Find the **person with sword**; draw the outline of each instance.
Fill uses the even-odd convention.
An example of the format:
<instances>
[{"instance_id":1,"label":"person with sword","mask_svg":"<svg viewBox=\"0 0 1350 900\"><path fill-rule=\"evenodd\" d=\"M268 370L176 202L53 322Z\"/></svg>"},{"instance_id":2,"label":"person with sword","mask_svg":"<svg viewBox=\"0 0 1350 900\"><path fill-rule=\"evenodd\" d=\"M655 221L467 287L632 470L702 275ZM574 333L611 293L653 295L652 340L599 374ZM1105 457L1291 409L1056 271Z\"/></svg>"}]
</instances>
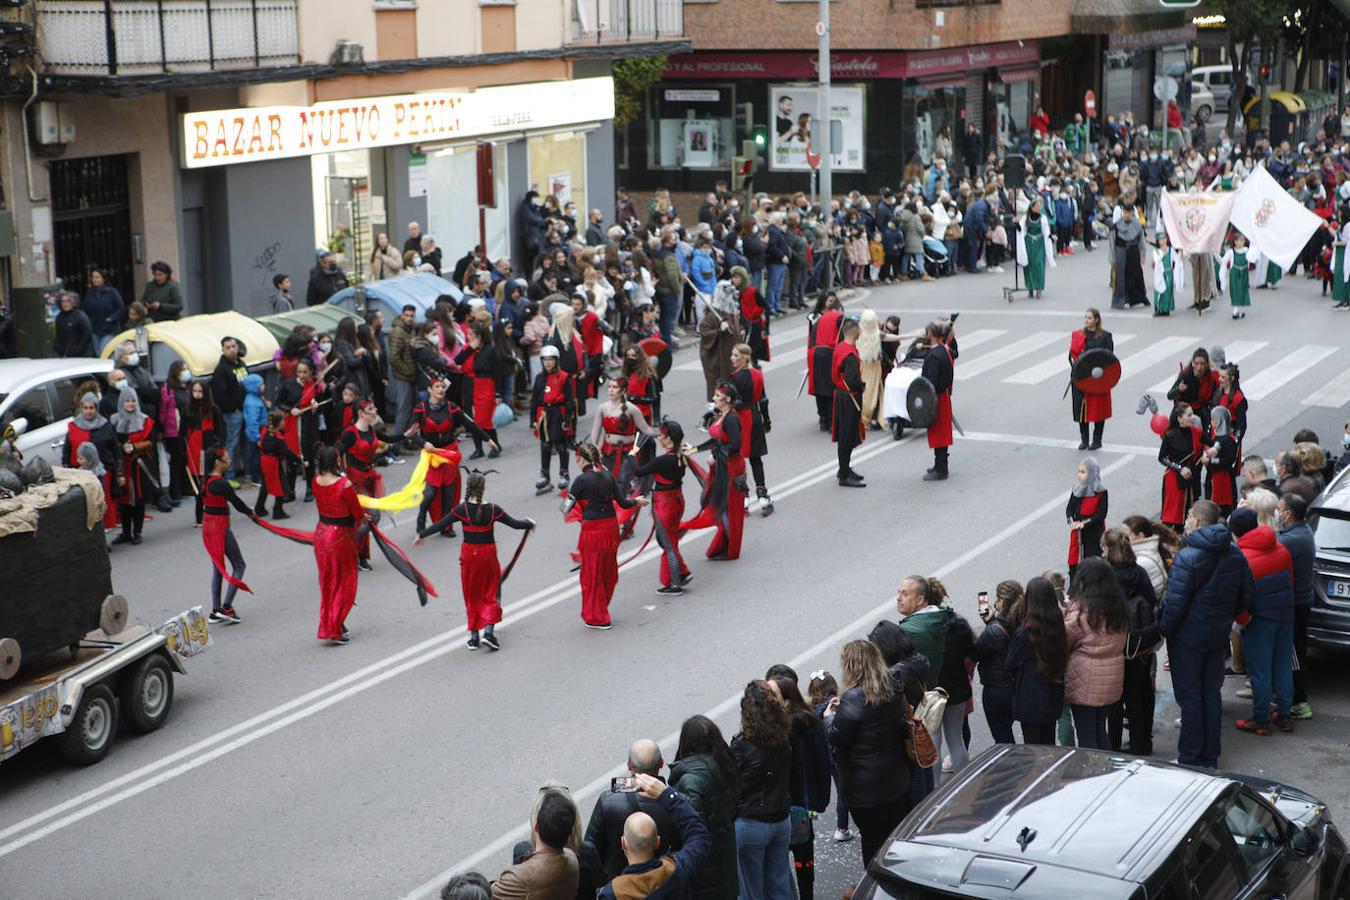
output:
<instances>
[{"instance_id":1,"label":"person with sword","mask_svg":"<svg viewBox=\"0 0 1350 900\"><path fill-rule=\"evenodd\" d=\"M864 441L866 429L861 414L860 399L866 387L861 377L860 359L855 344L860 332L859 322L852 318L843 320L839 332L839 341L832 352L831 377L834 388L832 431L832 439L837 445L838 466L837 479L840 486L858 488L867 487L864 479L850 467L852 451Z\"/></svg>"},{"instance_id":2,"label":"person with sword","mask_svg":"<svg viewBox=\"0 0 1350 900\"><path fill-rule=\"evenodd\" d=\"M949 449L953 442L953 427L955 423L952 407L952 391L954 380L954 367L955 351L948 341L952 327L939 321L932 321L927 327L926 334L929 350L924 359L922 374L933 386L936 397L936 414L928 429L928 446L934 450L934 464L923 476L923 481L938 481L947 480L949 473Z\"/></svg>"},{"instance_id":3,"label":"person with sword","mask_svg":"<svg viewBox=\"0 0 1350 900\"><path fill-rule=\"evenodd\" d=\"M124 384L119 394L117 411L112 415L111 419L121 459L116 481L122 534L113 540L113 544L129 543L135 545L141 544L148 487L158 490L158 486L145 461L155 457L154 419L142 412L138 395L129 385Z\"/></svg>"}]
</instances>

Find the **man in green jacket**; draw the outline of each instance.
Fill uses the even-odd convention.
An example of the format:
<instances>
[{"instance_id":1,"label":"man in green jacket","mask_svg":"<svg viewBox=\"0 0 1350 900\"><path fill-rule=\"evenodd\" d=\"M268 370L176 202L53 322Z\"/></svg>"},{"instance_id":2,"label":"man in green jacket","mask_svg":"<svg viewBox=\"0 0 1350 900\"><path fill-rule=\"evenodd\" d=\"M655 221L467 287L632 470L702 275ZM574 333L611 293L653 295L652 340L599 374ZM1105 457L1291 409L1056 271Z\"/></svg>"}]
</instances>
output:
<instances>
[{"instance_id":1,"label":"man in green jacket","mask_svg":"<svg viewBox=\"0 0 1350 900\"><path fill-rule=\"evenodd\" d=\"M1089 145L1089 139L1088 126L1081 113L1075 113L1073 121L1066 126L1064 132L1064 139L1066 148L1071 154L1078 156L1086 152Z\"/></svg>"},{"instance_id":2,"label":"man in green jacket","mask_svg":"<svg viewBox=\"0 0 1350 900\"><path fill-rule=\"evenodd\" d=\"M901 616L900 627L910 639L916 649L928 658L934 683L927 686L931 688L936 686L936 680L942 671L947 641L947 633L950 622L949 610L939 604L941 600L932 596L926 577L912 574L901 581L897 597L897 608Z\"/></svg>"}]
</instances>

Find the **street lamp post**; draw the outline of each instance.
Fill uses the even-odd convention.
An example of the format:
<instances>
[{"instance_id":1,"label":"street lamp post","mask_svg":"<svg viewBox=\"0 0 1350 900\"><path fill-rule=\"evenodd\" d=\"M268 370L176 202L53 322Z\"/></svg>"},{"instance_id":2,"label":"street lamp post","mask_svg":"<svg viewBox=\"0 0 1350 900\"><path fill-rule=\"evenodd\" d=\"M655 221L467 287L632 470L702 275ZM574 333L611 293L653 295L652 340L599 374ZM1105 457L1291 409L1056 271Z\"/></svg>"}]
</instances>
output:
<instances>
[{"instance_id":1,"label":"street lamp post","mask_svg":"<svg viewBox=\"0 0 1350 900\"><path fill-rule=\"evenodd\" d=\"M832 155L830 87L831 79L830 46L830 0L819 0L819 21L816 27L819 40L818 81L818 126L816 132L822 145L815 150L820 155L819 178L819 195L822 215L828 217L831 211L832 185Z\"/></svg>"}]
</instances>

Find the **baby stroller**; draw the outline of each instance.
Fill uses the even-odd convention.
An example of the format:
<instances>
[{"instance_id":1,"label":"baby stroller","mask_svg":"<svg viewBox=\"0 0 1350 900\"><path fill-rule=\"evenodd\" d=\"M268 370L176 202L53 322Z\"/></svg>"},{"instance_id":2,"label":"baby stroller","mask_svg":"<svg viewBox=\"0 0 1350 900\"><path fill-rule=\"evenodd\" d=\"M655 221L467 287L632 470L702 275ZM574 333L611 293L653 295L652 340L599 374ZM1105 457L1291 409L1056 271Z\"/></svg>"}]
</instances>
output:
<instances>
[{"instance_id":1,"label":"baby stroller","mask_svg":"<svg viewBox=\"0 0 1350 900\"><path fill-rule=\"evenodd\" d=\"M924 238L924 257L925 269L930 276L935 277L955 274L954 262L942 241L930 236Z\"/></svg>"}]
</instances>

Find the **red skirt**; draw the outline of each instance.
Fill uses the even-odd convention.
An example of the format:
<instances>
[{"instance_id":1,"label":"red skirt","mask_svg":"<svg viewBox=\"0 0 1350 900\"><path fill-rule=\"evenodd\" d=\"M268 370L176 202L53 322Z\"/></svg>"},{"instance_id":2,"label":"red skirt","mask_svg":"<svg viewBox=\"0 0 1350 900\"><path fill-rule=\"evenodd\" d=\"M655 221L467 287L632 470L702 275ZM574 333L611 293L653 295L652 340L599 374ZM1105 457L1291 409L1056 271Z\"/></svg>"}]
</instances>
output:
<instances>
[{"instance_id":1,"label":"red skirt","mask_svg":"<svg viewBox=\"0 0 1350 900\"><path fill-rule=\"evenodd\" d=\"M1080 421L1088 423L1104 422L1112 417L1112 395L1108 392L1101 394L1085 394L1082 408Z\"/></svg>"},{"instance_id":2,"label":"red skirt","mask_svg":"<svg viewBox=\"0 0 1350 900\"><path fill-rule=\"evenodd\" d=\"M299 418L288 413L283 425L282 436L284 441L290 450L298 456L303 456L300 441L300 425Z\"/></svg>"},{"instance_id":3,"label":"red skirt","mask_svg":"<svg viewBox=\"0 0 1350 900\"><path fill-rule=\"evenodd\" d=\"M580 583L582 602L581 616L584 622L593 625L606 625L611 623L608 608L618 581L617 553L619 542L618 526L614 518L595 520L582 520L578 546L581 564Z\"/></svg>"},{"instance_id":4,"label":"red skirt","mask_svg":"<svg viewBox=\"0 0 1350 900\"><path fill-rule=\"evenodd\" d=\"M213 565L227 583L250 593L251 589L246 583L233 577L226 565L225 546L225 536L229 529L230 518L226 515L203 514L202 533L203 544Z\"/></svg>"},{"instance_id":5,"label":"red skirt","mask_svg":"<svg viewBox=\"0 0 1350 900\"><path fill-rule=\"evenodd\" d=\"M281 461L279 457L267 454L261 454L260 464L264 479L264 485L268 496L275 498L285 496L285 491L281 473Z\"/></svg>"},{"instance_id":6,"label":"red skirt","mask_svg":"<svg viewBox=\"0 0 1350 900\"><path fill-rule=\"evenodd\" d=\"M1164 473L1161 519L1163 523L1175 528L1183 527L1189 507L1193 500L1191 487L1184 484L1179 474L1168 468Z\"/></svg>"},{"instance_id":7,"label":"red skirt","mask_svg":"<svg viewBox=\"0 0 1350 900\"><path fill-rule=\"evenodd\" d=\"M1235 477L1231 470L1210 468L1209 475L1210 500L1222 507L1232 507L1236 504Z\"/></svg>"},{"instance_id":8,"label":"red skirt","mask_svg":"<svg viewBox=\"0 0 1350 900\"><path fill-rule=\"evenodd\" d=\"M953 441L953 426L952 403L950 393L938 393L937 398L937 409L935 419L928 429L927 436L928 446L933 449L952 446Z\"/></svg>"},{"instance_id":9,"label":"red skirt","mask_svg":"<svg viewBox=\"0 0 1350 900\"><path fill-rule=\"evenodd\" d=\"M681 490L657 490L652 493L652 503L653 513L667 536L679 568L679 575L685 575L689 571L679 550L681 532L679 527L685 510L685 500ZM660 559L659 579L663 587L672 585L669 554L663 553Z\"/></svg>"},{"instance_id":10,"label":"red skirt","mask_svg":"<svg viewBox=\"0 0 1350 900\"><path fill-rule=\"evenodd\" d=\"M462 590L467 616L468 629L477 631L500 622L502 618L499 596L500 576L501 572L495 544L465 543L461 545L460 564Z\"/></svg>"},{"instance_id":11,"label":"red skirt","mask_svg":"<svg viewBox=\"0 0 1350 900\"><path fill-rule=\"evenodd\" d=\"M751 454L753 438L753 410L749 408L736 410L741 429L741 442L740 453L743 458L748 458Z\"/></svg>"},{"instance_id":12,"label":"red skirt","mask_svg":"<svg viewBox=\"0 0 1350 900\"><path fill-rule=\"evenodd\" d=\"M491 431L494 427L494 414L497 403L496 398L495 380L491 378L474 376L473 381L472 393L473 399L473 418L475 423L479 428Z\"/></svg>"},{"instance_id":13,"label":"red skirt","mask_svg":"<svg viewBox=\"0 0 1350 900\"><path fill-rule=\"evenodd\" d=\"M104 493L105 511L103 518L103 525L105 529L112 529L117 527L119 522L118 505L113 495L113 477L111 472L106 470L101 479L102 488Z\"/></svg>"},{"instance_id":14,"label":"red skirt","mask_svg":"<svg viewBox=\"0 0 1350 900\"><path fill-rule=\"evenodd\" d=\"M354 603L358 582L357 560L358 556L356 533L354 526L338 525L320 522L315 531L314 552L318 571L321 602L319 625L317 635L318 639L338 639L341 635L342 626Z\"/></svg>"}]
</instances>

